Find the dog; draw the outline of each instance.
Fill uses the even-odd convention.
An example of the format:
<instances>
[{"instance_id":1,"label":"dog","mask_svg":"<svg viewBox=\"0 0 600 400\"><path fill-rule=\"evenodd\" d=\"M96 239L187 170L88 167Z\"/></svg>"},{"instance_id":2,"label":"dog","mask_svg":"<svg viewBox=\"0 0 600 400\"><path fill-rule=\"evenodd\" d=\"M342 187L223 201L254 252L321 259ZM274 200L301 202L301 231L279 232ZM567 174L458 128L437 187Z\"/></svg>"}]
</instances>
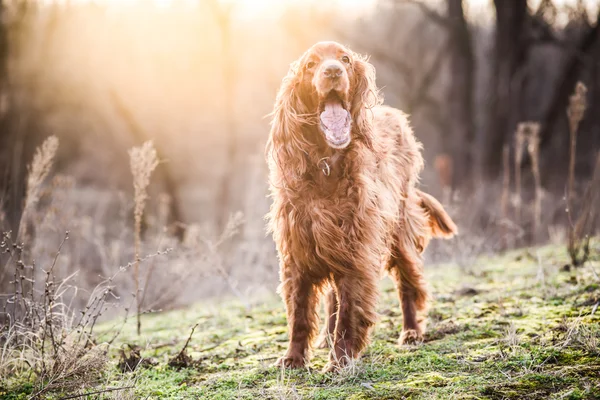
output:
<instances>
[{"instance_id":1,"label":"dog","mask_svg":"<svg viewBox=\"0 0 600 400\"><path fill-rule=\"evenodd\" d=\"M289 334L289 349L275 364L285 368L301 368L310 360L312 343L318 335L320 296L325 293L327 319L321 343L332 342L329 362L324 371L336 370L358 357L368 344L370 333L377 319L378 280L386 270L396 284L403 315L403 324L399 342L403 344L422 341L425 328L424 314L427 306L428 292L423 273L422 253L432 237L450 238L457 233L457 227L437 200L417 188L419 172L423 169L422 146L414 136L406 115L400 111L383 105L375 81L375 69L366 58L335 42L320 42L313 46L291 65L276 98L266 150L272 203L267 219L278 251L280 267L280 293L285 303Z\"/></svg>"}]
</instances>

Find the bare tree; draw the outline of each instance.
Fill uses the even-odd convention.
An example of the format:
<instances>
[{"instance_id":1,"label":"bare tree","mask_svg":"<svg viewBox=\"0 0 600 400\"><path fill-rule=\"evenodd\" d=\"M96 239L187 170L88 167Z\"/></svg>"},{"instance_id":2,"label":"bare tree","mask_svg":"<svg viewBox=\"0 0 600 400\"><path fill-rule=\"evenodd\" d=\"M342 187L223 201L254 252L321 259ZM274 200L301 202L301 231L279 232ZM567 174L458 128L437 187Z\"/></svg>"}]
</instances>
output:
<instances>
[{"instance_id":1,"label":"bare tree","mask_svg":"<svg viewBox=\"0 0 600 400\"><path fill-rule=\"evenodd\" d=\"M462 0L447 0L447 8L449 24L450 44L450 60L449 64L451 79L447 92L447 100L449 119L447 117L449 132L442 135L444 150L453 156L453 176L452 181L454 186L471 182L473 166L474 123L473 119L474 65L473 45L469 28L464 13Z\"/></svg>"},{"instance_id":2,"label":"bare tree","mask_svg":"<svg viewBox=\"0 0 600 400\"><path fill-rule=\"evenodd\" d=\"M549 150L550 144L558 142L557 148L567 148L568 136L561 132L560 122L565 120L565 111L568 105L570 96L585 69L590 69L597 80L599 75L597 64L598 57L600 53L600 13L594 25L584 32L575 47L567 50L567 59L561 71L551 97L551 101L542 118L541 139L542 150ZM597 114L592 113L589 117L588 124L598 126L600 120ZM600 86L597 82L589 86L591 92L598 91ZM590 108L594 109L594 104L590 104Z\"/></svg>"},{"instance_id":3,"label":"bare tree","mask_svg":"<svg viewBox=\"0 0 600 400\"><path fill-rule=\"evenodd\" d=\"M19 7L19 13L10 23L6 17L6 2L0 0L0 227L17 232L21 217L25 188L26 162L32 155L37 145L37 140L41 135L29 126L28 115L15 105L8 67L10 51L9 31L18 31L28 9L29 3L25 0L15 3L12 7Z\"/></svg>"},{"instance_id":4,"label":"bare tree","mask_svg":"<svg viewBox=\"0 0 600 400\"><path fill-rule=\"evenodd\" d=\"M528 49L528 9L526 0L494 0L496 15L495 47L494 51L489 118L484 150L484 168L489 176L496 177L500 171L503 144L508 143L511 134L515 129L517 122L522 119L519 103L522 91L524 66Z\"/></svg>"},{"instance_id":5,"label":"bare tree","mask_svg":"<svg viewBox=\"0 0 600 400\"><path fill-rule=\"evenodd\" d=\"M222 65L224 84L224 120L226 143L225 170L216 199L217 203L217 228L220 230L224 228L229 218L229 211L232 204L232 193L238 162L238 147L239 147L235 115L235 108L234 101L236 81L235 63L232 56L232 15L234 10L232 4L227 4L214 0L208 0L208 4L212 10L219 28L221 37Z\"/></svg>"}]
</instances>

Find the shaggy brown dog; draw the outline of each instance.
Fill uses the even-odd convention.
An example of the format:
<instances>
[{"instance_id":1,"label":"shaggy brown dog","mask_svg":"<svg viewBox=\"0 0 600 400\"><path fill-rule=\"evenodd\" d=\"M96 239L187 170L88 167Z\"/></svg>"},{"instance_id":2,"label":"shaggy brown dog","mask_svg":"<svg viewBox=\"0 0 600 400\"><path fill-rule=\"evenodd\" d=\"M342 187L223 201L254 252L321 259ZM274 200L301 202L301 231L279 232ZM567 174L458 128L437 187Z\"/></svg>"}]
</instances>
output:
<instances>
[{"instance_id":1,"label":"shaggy brown dog","mask_svg":"<svg viewBox=\"0 0 600 400\"><path fill-rule=\"evenodd\" d=\"M425 324L417 318L417 311L425 311L428 295L422 269L422 253L431 237L451 237L457 228L436 199L416 189L419 173L423 167L420 144L415 138L404 113L382 105L375 82L375 69L363 58L336 42L323 42L315 45L290 67L277 96L267 148L272 206L269 214L270 226L279 252L281 284L279 290L285 302L290 337L288 351L276 364L286 367L303 367L310 356L311 343L318 333L318 304L324 289L331 288L326 296L327 324L325 332L332 336L333 347L327 370L332 370L359 356L369 341L369 333L376 321L377 284L383 269L387 270L397 285L404 320L400 343L421 341Z\"/></svg>"}]
</instances>

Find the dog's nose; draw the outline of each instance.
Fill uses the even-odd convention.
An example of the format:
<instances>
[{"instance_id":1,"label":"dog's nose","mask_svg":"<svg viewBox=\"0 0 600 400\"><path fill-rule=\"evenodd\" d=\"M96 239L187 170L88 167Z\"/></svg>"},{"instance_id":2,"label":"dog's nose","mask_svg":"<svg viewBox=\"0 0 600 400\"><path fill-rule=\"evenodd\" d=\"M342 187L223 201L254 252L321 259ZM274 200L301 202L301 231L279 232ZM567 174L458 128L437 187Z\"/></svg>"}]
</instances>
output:
<instances>
[{"instance_id":1,"label":"dog's nose","mask_svg":"<svg viewBox=\"0 0 600 400\"><path fill-rule=\"evenodd\" d=\"M333 79L341 76L343 73L342 67L336 64L330 64L325 68L323 73L325 77Z\"/></svg>"}]
</instances>

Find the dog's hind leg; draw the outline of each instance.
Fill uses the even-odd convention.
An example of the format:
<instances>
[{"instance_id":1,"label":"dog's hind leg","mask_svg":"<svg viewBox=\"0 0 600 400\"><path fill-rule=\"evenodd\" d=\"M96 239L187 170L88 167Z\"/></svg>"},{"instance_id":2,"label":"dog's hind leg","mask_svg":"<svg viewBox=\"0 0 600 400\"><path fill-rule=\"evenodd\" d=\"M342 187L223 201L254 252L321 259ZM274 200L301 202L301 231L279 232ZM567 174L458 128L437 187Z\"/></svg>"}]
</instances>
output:
<instances>
[{"instance_id":1,"label":"dog's hind leg","mask_svg":"<svg viewBox=\"0 0 600 400\"><path fill-rule=\"evenodd\" d=\"M411 254L403 249L396 248L393 256L388 266L388 270L396 285L402 310L403 318L402 332L399 340L399 344L414 344L422 341L426 323L425 314L429 297L426 282L424 276L420 254L416 253Z\"/></svg>"},{"instance_id":2,"label":"dog's hind leg","mask_svg":"<svg viewBox=\"0 0 600 400\"><path fill-rule=\"evenodd\" d=\"M285 302L287 316L289 336L289 342L288 349L285 355L278 360L275 365L287 368L299 368L303 367L310 357L310 346L314 338L318 332L318 307L319 303L320 287L314 282L298 273L294 268L283 268L281 275L281 284L279 288L281 295Z\"/></svg>"},{"instance_id":3,"label":"dog's hind leg","mask_svg":"<svg viewBox=\"0 0 600 400\"><path fill-rule=\"evenodd\" d=\"M330 287L325 294L325 325L317 341L316 348L329 348L333 344L338 308L338 302L334 287Z\"/></svg>"},{"instance_id":4,"label":"dog's hind leg","mask_svg":"<svg viewBox=\"0 0 600 400\"><path fill-rule=\"evenodd\" d=\"M369 334L377 319L376 307L378 292L377 283L379 278L375 273L370 276L368 272L364 274L351 276L336 276L334 280L338 303L338 310L333 347L331 351L329 364L325 367L325 371L331 371L347 365L353 358L358 358L369 342Z\"/></svg>"}]
</instances>

